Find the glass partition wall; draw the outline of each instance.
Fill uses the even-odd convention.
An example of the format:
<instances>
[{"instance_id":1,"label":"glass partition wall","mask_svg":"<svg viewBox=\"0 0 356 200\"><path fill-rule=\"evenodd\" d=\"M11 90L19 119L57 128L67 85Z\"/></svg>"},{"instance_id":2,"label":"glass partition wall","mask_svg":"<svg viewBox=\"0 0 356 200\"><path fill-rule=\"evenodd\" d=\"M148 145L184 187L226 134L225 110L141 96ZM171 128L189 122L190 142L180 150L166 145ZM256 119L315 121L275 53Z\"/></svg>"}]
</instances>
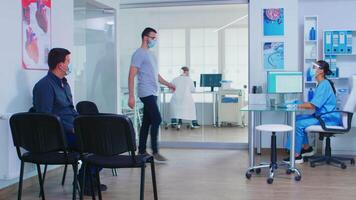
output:
<instances>
[{"instance_id":1,"label":"glass partition wall","mask_svg":"<svg viewBox=\"0 0 356 200\"><path fill-rule=\"evenodd\" d=\"M117 65L116 60L116 32L115 27L116 11L109 7L100 4L91 0L76 0L74 3L74 17L75 21L74 38L74 48L72 52L72 62L74 70L72 73L75 77L75 86L74 84L75 98L76 102L83 101L92 101L97 105L99 112L112 113L117 113L117 80L116 71Z\"/></svg>"},{"instance_id":2,"label":"glass partition wall","mask_svg":"<svg viewBox=\"0 0 356 200\"><path fill-rule=\"evenodd\" d=\"M157 58L160 75L168 81L180 76L182 72L181 67L186 66L190 69L190 78L195 82L195 91L191 94L195 103L195 109L188 112L196 112L197 122L202 126L193 129L189 126L192 122L183 119L181 127L172 126L172 109L170 104L173 93L169 89L162 86L158 100L163 121L160 131L160 141L163 146L181 146L204 147L236 143L247 144L247 116L239 112L239 107L247 101L244 95L248 80L248 29L247 18L219 30L219 28L248 14L248 6L243 4L235 4L233 5L222 5L171 7L129 8L120 10L120 30L119 34L120 46L120 83L122 94L122 103L123 113L130 113L136 117L136 129L139 130L142 104L138 104L137 108L133 110L127 108L127 80L132 54L141 44L141 34L144 28L151 27L158 31L158 45L152 49ZM220 87L215 87L213 93L208 83L201 83L201 74L221 74L223 80L227 81ZM233 116L230 121L225 116ZM219 85L221 80L215 80ZM233 113L228 113L230 108Z\"/></svg>"}]
</instances>

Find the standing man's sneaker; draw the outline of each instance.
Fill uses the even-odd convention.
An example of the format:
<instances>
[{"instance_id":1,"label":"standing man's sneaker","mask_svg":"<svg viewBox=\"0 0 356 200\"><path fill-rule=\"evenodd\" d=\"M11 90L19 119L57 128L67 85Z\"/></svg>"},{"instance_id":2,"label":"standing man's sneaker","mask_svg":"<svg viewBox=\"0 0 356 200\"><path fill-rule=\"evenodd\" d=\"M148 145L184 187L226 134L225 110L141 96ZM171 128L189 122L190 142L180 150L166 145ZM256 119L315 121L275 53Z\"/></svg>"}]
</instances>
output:
<instances>
[{"instance_id":1,"label":"standing man's sneaker","mask_svg":"<svg viewBox=\"0 0 356 200\"><path fill-rule=\"evenodd\" d=\"M158 153L154 153L153 156L155 160L160 161L167 161L167 159L165 157Z\"/></svg>"},{"instance_id":2,"label":"standing man's sneaker","mask_svg":"<svg viewBox=\"0 0 356 200\"><path fill-rule=\"evenodd\" d=\"M295 163L298 164L302 164L303 163L303 159L302 155L298 155L300 156L295 157ZM290 157L283 159L284 162L288 162L289 163L290 161Z\"/></svg>"},{"instance_id":3,"label":"standing man's sneaker","mask_svg":"<svg viewBox=\"0 0 356 200\"><path fill-rule=\"evenodd\" d=\"M314 155L314 151L312 147L310 145L308 149L306 149L302 148L301 152L301 156L304 157L310 157Z\"/></svg>"}]
</instances>

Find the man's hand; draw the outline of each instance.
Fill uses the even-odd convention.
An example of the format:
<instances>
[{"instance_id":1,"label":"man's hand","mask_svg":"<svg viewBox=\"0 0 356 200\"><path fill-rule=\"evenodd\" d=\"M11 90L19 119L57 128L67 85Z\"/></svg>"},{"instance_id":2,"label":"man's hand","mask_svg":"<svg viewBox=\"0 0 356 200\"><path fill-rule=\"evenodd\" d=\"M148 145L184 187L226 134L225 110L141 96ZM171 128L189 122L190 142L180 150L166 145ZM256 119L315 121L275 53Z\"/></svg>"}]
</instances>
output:
<instances>
[{"instance_id":1,"label":"man's hand","mask_svg":"<svg viewBox=\"0 0 356 200\"><path fill-rule=\"evenodd\" d=\"M167 87L174 92L176 89L175 85L174 85L170 83L169 84L168 82Z\"/></svg>"},{"instance_id":2,"label":"man's hand","mask_svg":"<svg viewBox=\"0 0 356 200\"><path fill-rule=\"evenodd\" d=\"M132 109L134 109L135 105L135 97L130 95L128 101L128 106Z\"/></svg>"}]
</instances>

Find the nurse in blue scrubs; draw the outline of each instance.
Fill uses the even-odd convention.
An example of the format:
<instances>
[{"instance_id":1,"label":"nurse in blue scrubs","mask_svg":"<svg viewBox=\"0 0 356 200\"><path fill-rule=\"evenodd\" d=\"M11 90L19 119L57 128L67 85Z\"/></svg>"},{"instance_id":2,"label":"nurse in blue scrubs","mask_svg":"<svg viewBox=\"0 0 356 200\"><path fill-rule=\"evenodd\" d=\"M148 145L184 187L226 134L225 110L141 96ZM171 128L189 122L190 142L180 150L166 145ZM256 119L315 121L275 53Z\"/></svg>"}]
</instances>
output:
<instances>
[{"instance_id":1,"label":"nurse in blue scrubs","mask_svg":"<svg viewBox=\"0 0 356 200\"><path fill-rule=\"evenodd\" d=\"M312 156L314 153L313 148L309 145L307 132L306 134L305 130L306 128L313 125L320 125L319 121L314 117L329 112L336 110L336 103L335 88L333 82L327 79L326 76L332 74L329 68L329 64L322 60L313 63L313 69L312 71L318 84L315 90L314 96L311 101L298 105L299 108L304 109L308 109L315 110L315 113L311 115L298 115L296 118L296 130L295 153L296 151L295 160L296 163L303 163L303 156ZM337 113L332 113L321 116L324 121L325 121L326 125L341 125L341 116ZM290 149L290 138L288 138L285 148ZM289 161L289 158L286 158L285 161Z\"/></svg>"}]
</instances>

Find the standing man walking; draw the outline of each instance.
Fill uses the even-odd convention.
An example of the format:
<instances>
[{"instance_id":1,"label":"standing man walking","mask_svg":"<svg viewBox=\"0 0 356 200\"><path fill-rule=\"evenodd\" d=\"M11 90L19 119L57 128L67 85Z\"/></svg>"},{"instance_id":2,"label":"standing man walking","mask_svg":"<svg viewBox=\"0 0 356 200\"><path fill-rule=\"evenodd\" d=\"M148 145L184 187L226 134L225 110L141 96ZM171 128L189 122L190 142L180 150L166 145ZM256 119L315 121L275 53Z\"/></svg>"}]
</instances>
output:
<instances>
[{"instance_id":1,"label":"standing man walking","mask_svg":"<svg viewBox=\"0 0 356 200\"><path fill-rule=\"evenodd\" d=\"M136 50L132 56L128 80L129 93L128 106L133 109L135 105L134 86L134 80L136 75L138 75L138 82L137 86L138 90L137 94L144 105L143 122L140 130L139 143L139 154L147 154L146 149L146 145L149 132L150 130L151 138L151 146L154 159L161 161L166 161L167 159L160 154L158 148L158 136L159 126L162 120L160 112L157 103L157 98L159 87L159 83L165 85L172 90L175 90L175 86L165 80L159 75L158 70L157 61L150 49L156 45L157 41L157 31L149 27L144 29L141 35L142 42L141 47Z\"/></svg>"}]
</instances>

